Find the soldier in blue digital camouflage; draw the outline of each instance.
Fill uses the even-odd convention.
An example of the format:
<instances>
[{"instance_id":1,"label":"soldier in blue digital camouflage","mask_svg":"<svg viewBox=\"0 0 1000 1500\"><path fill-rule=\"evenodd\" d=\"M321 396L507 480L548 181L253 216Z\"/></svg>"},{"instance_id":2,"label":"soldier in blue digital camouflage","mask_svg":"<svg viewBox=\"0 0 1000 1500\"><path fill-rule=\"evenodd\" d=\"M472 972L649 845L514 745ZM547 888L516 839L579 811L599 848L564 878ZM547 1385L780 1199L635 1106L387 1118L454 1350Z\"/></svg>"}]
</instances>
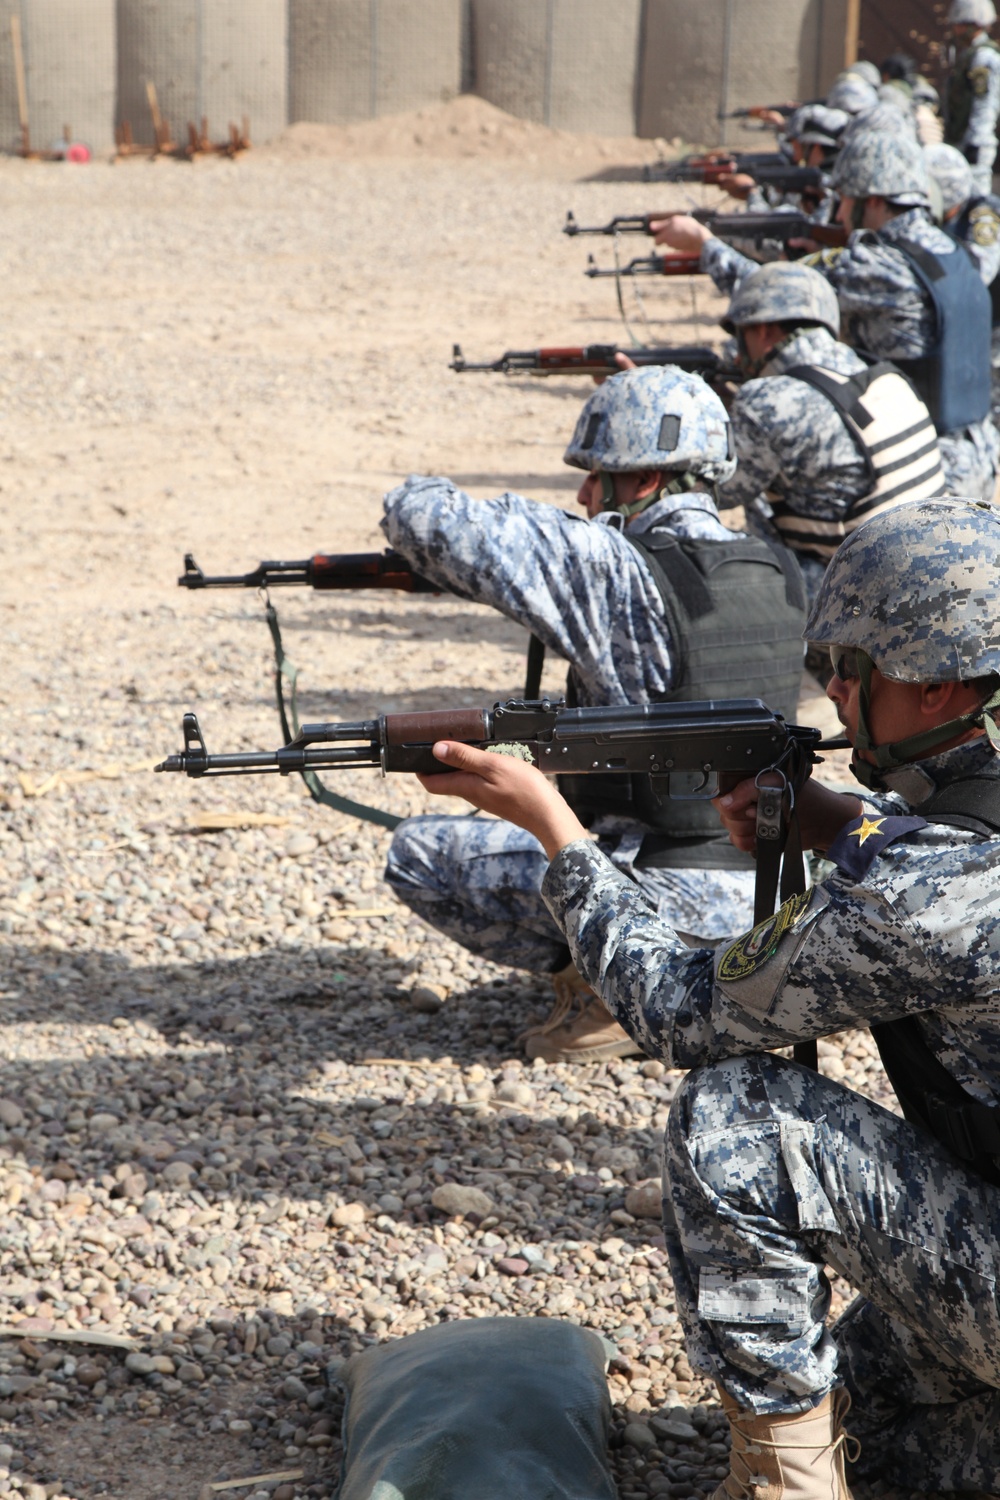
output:
<instances>
[{"instance_id":1,"label":"soldier in blue digital camouflage","mask_svg":"<svg viewBox=\"0 0 1000 1500\"><path fill-rule=\"evenodd\" d=\"M827 690L854 748L853 766L864 790L855 798L808 781L797 799L805 843L825 853L834 873L748 933L712 951L690 951L592 842L549 781L535 769L452 743L434 749L453 772L424 783L530 827L551 859L542 892L583 973L648 1053L690 1071L670 1110L664 1156L665 1225L674 1285L692 1366L716 1381L732 1430L731 1474L712 1500L846 1500L845 1455L854 1476L912 1490L1000 1492L1000 983L1000 513L984 501L939 498L897 508L875 517L845 541L830 565L805 631L829 652L836 672ZM902 1118L772 1050L855 1026L871 1027L906 1117ZM716 802L736 844L753 847L757 786L748 780ZM829 1265L860 1292L845 1316L828 1328Z\"/></svg>"},{"instance_id":2,"label":"soldier in blue digital camouflage","mask_svg":"<svg viewBox=\"0 0 1000 1500\"><path fill-rule=\"evenodd\" d=\"M840 151L831 182L840 199L837 218L852 231L846 248L823 250L808 261L828 279L838 296L842 337L868 358L891 361L912 380L935 420L948 493L993 497L1000 458L1000 437L990 418L990 300L967 256L957 251L954 240L932 222L929 210L929 180L923 152L915 141L881 133L859 135ZM689 216L677 215L653 225L657 242L683 254L700 253L701 264L721 291L730 293L756 266Z\"/></svg>"},{"instance_id":3,"label":"soldier in blue digital camouflage","mask_svg":"<svg viewBox=\"0 0 1000 1500\"><path fill-rule=\"evenodd\" d=\"M839 310L836 295L824 276L801 263L775 262L754 271L738 283L722 325L737 336L739 366L749 378L739 387L730 407L738 463L735 474L720 487L720 507L743 506L751 531L779 539L796 552L811 597L815 594L828 562L846 534L884 508L943 492L944 478L934 427L928 411L911 387L890 365L867 365L853 349L838 340ZM825 682L829 666L824 655L814 666Z\"/></svg>"},{"instance_id":4,"label":"soldier in blue digital camouflage","mask_svg":"<svg viewBox=\"0 0 1000 1500\"><path fill-rule=\"evenodd\" d=\"M523 625L570 665L568 695L578 704L636 704L749 691L792 712L801 682L804 593L798 570L777 549L726 528L718 517L713 490L733 473L732 429L720 399L698 378L670 367L647 368L612 377L588 398L564 458L587 473L579 494L590 521L510 493L489 501L473 500L445 478L411 478L386 497L383 527L389 541L420 573L454 594L492 606ZM539 891L547 860L537 840L509 824L461 817L423 817L406 820L394 833L385 876L399 898L433 925L472 950L503 963L556 975L557 1006L543 1028L527 1039L529 1057L589 1060L626 1054L636 1047L593 996L575 982L564 940L546 910ZM611 785L588 784L585 818L612 859L631 874L679 929L708 942L750 920L754 903L752 862L719 839L718 825L693 803L636 812L632 788L611 777Z\"/></svg>"},{"instance_id":5,"label":"soldier in blue digital camouflage","mask_svg":"<svg viewBox=\"0 0 1000 1500\"><path fill-rule=\"evenodd\" d=\"M925 157L930 175L939 195L942 226L947 233L963 244L978 266L981 278L989 291L991 307L991 363L992 367L991 408L994 426L1000 416L1000 198L993 194L982 195L976 189L972 169L961 152L949 145L939 144L925 149Z\"/></svg>"},{"instance_id":6,"label":"soldier in blue digital camouflage","mask_svg":"<svg viewBox=\"0 0 1000 1500\"><path fill-rule=\"evenodd\" d=\"M1000 112L1000 48L988 33L998 18L993 0L953 0L945 21L958 49L955 64L947 82L944 101L944 141L962 151L972 168L978 193L989 194L992 190L992 175L997 146L997 123Z\"/></svg>"}]
</instances>

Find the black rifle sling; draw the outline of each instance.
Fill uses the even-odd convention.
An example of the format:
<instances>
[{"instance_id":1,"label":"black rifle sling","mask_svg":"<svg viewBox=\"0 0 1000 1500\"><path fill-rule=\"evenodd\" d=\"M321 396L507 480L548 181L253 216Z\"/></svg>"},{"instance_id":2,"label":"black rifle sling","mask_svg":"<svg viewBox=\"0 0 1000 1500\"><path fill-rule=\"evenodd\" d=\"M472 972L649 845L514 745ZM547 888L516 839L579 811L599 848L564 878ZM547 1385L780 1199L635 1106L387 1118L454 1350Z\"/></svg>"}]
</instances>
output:
<instances>
[{"instance_id":1,"label":"black rifle sling","mask_svg":"<svg viewBox=\"0 0 1000 1500\"><path fill-rule=\"evenodd\" d=\"M297 706L297 669L286 656L282 642L277 614L272 604L266 601L265 617L273 642L275 657L275 688L278 711L285 744L289 744L299 729ZM314 771L305 771L300 773L313 800L337 811L393 830L403 821L400 817L335 793L329 790ZM286 709L283 678L287 678L289 685L289 701Z\"/></svg>"},{"instance_id":2,"label":"black rifle sling","mask_svg":"<svg viewBox=\"0 0 1000 1500\"><path fill-rule=\"evenodd\" d=\"M910 1015L870 1027L887 1074L907 1120L926 1129L965 1164L986 1180L1000 1185L1000 1108L981 1104L954 1079L926 1042L917 1018ZM961 828L989 838L1000 835L1000 779L980 777L957 781L943 788L919 811L930 821Z\"/></svg>"},{"instance_id":3,"label":"black rifle sling","mask_svg":"<svg viewBox=\"0 0 1000 1500\"><path fill-rule=\"evenodd\" d=\"M778 895L783 902L805 890L805 868L796 799L810 768L800 762L783 772L784 781L781 786L760 786L757 816L757 829L754 924L758 925L773 916ZM793 1057L797 1063L818 1072L818 1045L815 1039L793 1043Z\"/></svg>"},{"instance_id":4,"label":"black rifle sling","mask_svg":"<svg viewBox=\"0 0 1000 1500\"><path fill-rule=\"evenodd\" d=\"M524 696L526 701L537 701L541 695L541 680L544 666L546 650L544 643L533 632L529 637L526 665Z\"/></svg>"}]
</instances>

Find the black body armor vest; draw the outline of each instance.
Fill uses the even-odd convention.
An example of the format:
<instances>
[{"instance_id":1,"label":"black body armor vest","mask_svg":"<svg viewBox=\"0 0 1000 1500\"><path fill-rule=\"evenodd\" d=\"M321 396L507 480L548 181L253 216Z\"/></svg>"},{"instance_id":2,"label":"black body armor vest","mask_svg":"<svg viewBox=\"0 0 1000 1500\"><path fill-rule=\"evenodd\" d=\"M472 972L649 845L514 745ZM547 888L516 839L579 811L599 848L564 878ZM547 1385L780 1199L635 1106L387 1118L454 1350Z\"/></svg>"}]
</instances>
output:
<instances>
[{"instance_id":1,"label":"black body armor vest","mask_svg":"<svg viewBox=\"0 0 1000 1500\"><path fill-rule=\"evenodd\" d=\"M970 254L963 247L941 256L914 242L902 239L883 242L904 255L928 294L936 312L936 342L930 354L914 359L893 359L895 366L909 377L928 408L940 435L956 431L985 419L989 411L991 391L991 300Z\"/></svg>"},{"instance_id":2,"label":"black body armor vest","mask_svg":"<svg viewBox=\"0 0 1000 1500\"><path fill-rule=\"evenodd\" d=\"M924 1038L917 1017L906 1016L894 1021L879 1023L870 1028L888 1076L907 1120L924 1128L950 1150L967 1167L991 1183L1000 1185L1000 1108L981 1104L952 1077ZM974 776L941 788L919 812L930 822L965 828L987 838L1000 836L1000 779Z\"/></svg>"},{"instance_id":3,"label":"black body armor vest","mask_svg":"<svg viewBox=\"0 0 1000 1500\"><path fill-rule=\"evenodd\" d=\"M667 529L654 529L638 538L625 537L645 559L659 590L677 662L677 686L657 701L695 702L716 699L756 697L794 723L803 666L804 586L797 563L789 551L754 538L726 542L678 537ZM559 778L559 789L586 826L605 813L636 820L651 828L636 863L639 868L665 867L752 869L752 858L731 846L712 805L704 799L683 800L659 795L656 776L596 775ZM572 668L567 682L567 702L580 702Z\"/></svg>"}]
</instances>

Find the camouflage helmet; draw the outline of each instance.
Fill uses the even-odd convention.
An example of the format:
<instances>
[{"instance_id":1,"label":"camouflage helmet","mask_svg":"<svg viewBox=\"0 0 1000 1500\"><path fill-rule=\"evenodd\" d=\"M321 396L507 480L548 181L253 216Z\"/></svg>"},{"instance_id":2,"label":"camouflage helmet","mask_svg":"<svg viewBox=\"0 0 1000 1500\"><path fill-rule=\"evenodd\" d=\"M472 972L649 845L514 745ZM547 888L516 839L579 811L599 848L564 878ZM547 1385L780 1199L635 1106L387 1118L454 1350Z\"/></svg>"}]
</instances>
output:
<instances>
[{"instance_id":1,"label":"camouflage helmet","mask_svg":"<svg viewBox=\"0 0 1000 1500\"><path fill-rule=\"evenodd\" d=\"M971 24L980 27L990 27L996 22L997 13L992 0L952 0L945 23L949 25Z\"/></svg>"},{"instance_id":2,"label":"camouflage helmet","mask_svg":"<svg viewBox=\"0 0 1000 1500\"><path fill-rule=\"evenodd\" d=\"M800 141L803 145L820 144L833 149L839 145L842 133L849 123L850 117L845 111L820 104L799 107L795 114L795 130L793 134L790 118L787 134Z\"/></svg>"},{"instance_id":3,"label":"camouflage helmet","mask_svg":"<svg viewBox=\"0 0 1000 1500\"><path fill-rule=\"evenodd\" d=\"M816 324L826 328L836 337L840 328L840 314L837 296L827 279L817 271L799 262L774 261L761 266L743 278L734 292L722 324L727 333L748 325L776 322L792 322Z\"/></svg>"},{"instance_id":4,"label":"camouflage helmet","mask_svg":"<svg viewBox=\"0 0 1000 1500\"><path fill-rule=\"evenodd\" d=\"M833 85L824 102L828 107L842 110L850 115L855 115L869 109L877 102L878 96L876 87L854 74L842 74Z\"/></svg>"},{"instance_id":5,"label":"camouflage helmet","mask_svg":"<svg viewBox=\"0 0 1000 1500\"><path fill-rule=\"evenodd\" d=\"M670 365L645 367L611 376L585 402L563 460L568 464L588 471L602 471L609 474L653 470L695 474L709 483L721 483L733 476L736 467L734 441L728 415L719 397L698 377Z\"/></svg>"},{"instance_id":6,"label":"camouflage helmet","mask_svg":"<svg viewBox=\"0 0 1000 1500\"><path fill-rule=\"evenodd\" d=\"M840 153L831 176L831 186L840 196L855 199L881 197L901 206L927 206L929 199L929 180L922 150L915 140L902 136L889 136L881 132L865 131L850 140Z\"/></svg>"},{"instance_id":7,"label":"camouflage helmet","mask_svg":"<svg viewBox=\"0 0 1000 1500\"><path fill-rule=\"evenodd\" d=\"M861 135L874 132L899 139L917 140L915 117L911 110L900 108L880 98L872 108L852 118L844 130L840 143L842 149Z\"/></svg>"},{"instance_id":8,"label":"camouflage helmet","mask_svg":"<svg viewBox=\"0 0 1000 1500\"><path fill-rule=\"evenodd\" d=\"M959 207L971 197L974 189L972 169L964 155L955 147L944 144L935 144L924 147L924 156L929 175L938 188L943 211L946 214Z\"/></svg>"},{"instance_id":9,"label":"camouflage helmet","mask_svg":"<svg viewBox=\"0 0 1000 1500\"><path fill-rule=\"evenodd\" d=\"M860 78L865 82L877 89L882 81L880 68L870 60L862 59L851 64L845 69L841 77L854 75Z\"/></svg>"},{"instance_id":10,"label":"camouflage helmet","mask_svg":"<svg viewBox=\"0 0 1000 1500\"><path fill-rule=\"evenodd\" d=\"M865 651L883 675L901 682L922 683L972 680L1000 672L1000 511L987 501L948 497L901 504L871 518L844 541L829 564L805 628L804 637L814 644L851 647Z\"/></svg>"}]
</instances>

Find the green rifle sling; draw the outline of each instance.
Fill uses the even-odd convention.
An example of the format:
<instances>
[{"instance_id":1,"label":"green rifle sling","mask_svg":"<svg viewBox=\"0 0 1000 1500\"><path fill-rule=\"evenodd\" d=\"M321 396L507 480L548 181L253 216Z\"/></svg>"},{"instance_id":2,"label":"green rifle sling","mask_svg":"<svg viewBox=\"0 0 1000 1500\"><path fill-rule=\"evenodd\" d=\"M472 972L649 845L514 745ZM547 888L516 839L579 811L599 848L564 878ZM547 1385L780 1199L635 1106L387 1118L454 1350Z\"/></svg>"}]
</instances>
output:
<instances>
[{"instance_id":1,"label":"green rifle sling","mask_svg":"<svg viewBox=\"0 0 1000 1500\"><path fill-rule=\"evenodd\" d=\"M288 660L283 647L277 615L272 603L266 602L266 620L273 642L275 657L275 688L278 711L285 744L289 744L300 728L297 710L297 668ZM305 771L300 773L313 800L342 813L394 830L404 820L389 812L363 804L330 791L314 771ZM286 708L283 678L287 678L289 685L289 700Z\"/></svg>"}]
</instances>

